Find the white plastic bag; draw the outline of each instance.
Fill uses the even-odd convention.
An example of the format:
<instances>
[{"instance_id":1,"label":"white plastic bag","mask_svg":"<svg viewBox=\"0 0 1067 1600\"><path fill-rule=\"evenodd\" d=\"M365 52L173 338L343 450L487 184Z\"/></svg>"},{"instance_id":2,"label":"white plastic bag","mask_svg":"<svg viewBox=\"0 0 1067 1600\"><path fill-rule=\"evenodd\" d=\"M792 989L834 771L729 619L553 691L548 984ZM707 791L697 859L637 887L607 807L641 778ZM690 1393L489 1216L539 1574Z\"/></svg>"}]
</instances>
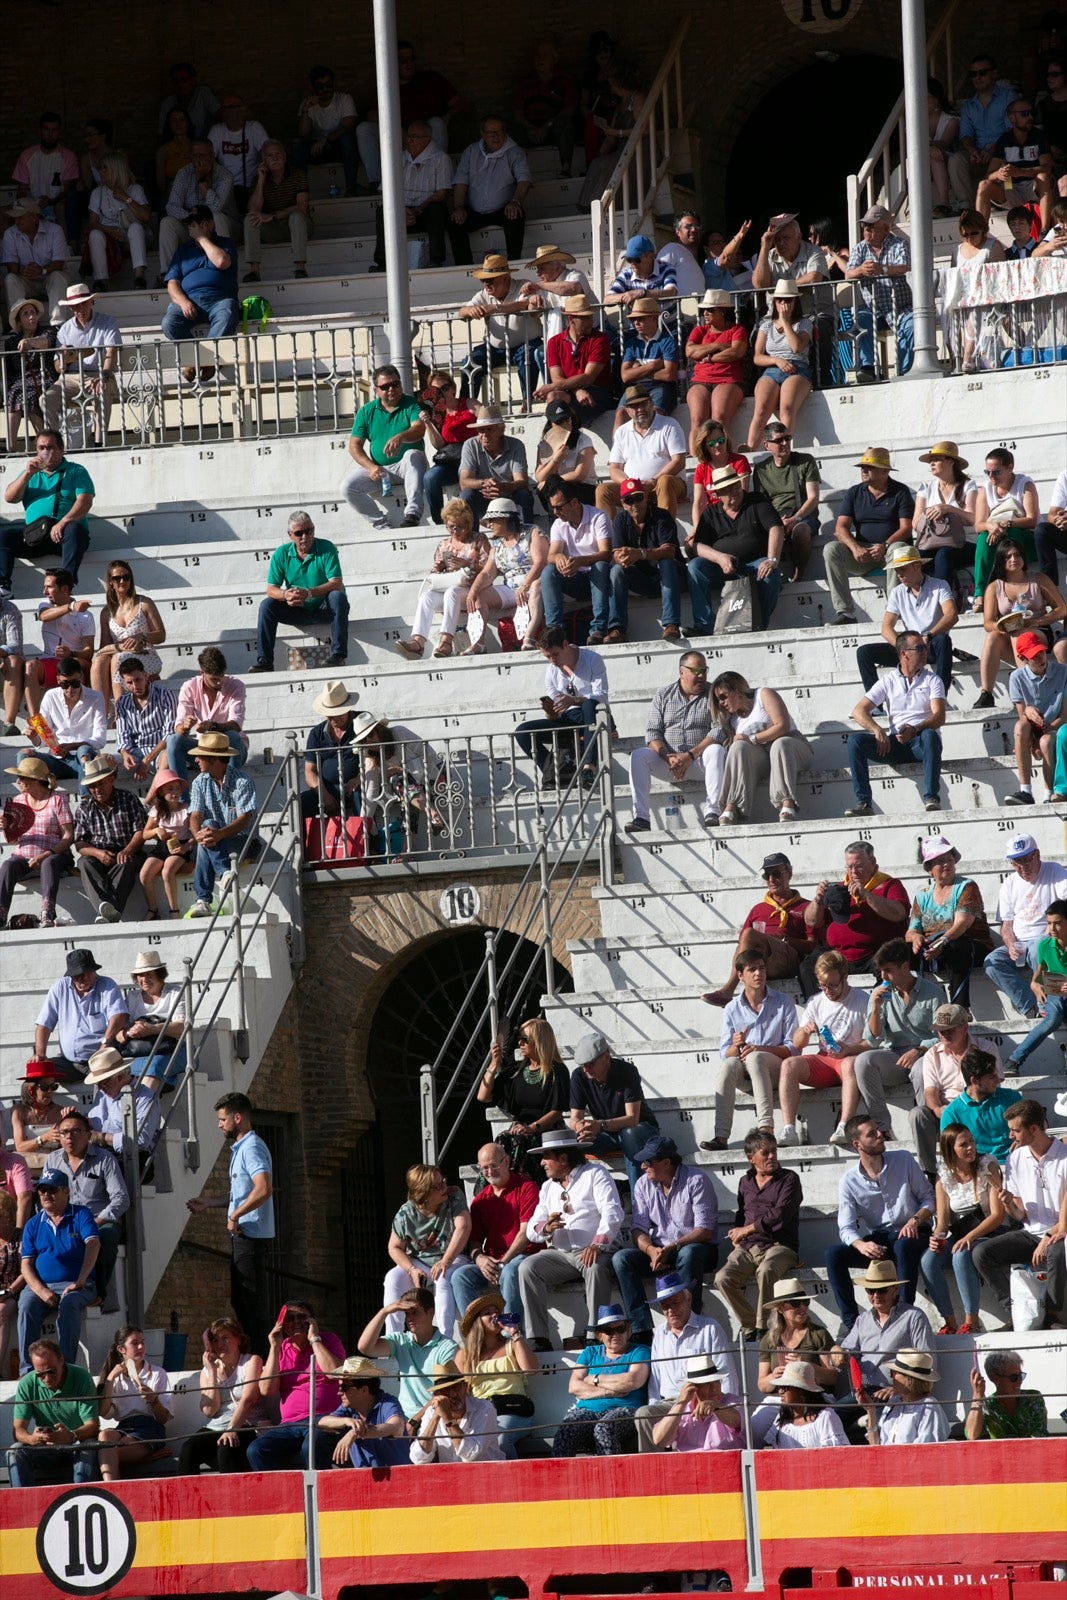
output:
<instances>
[{"instance_id":1,"label":"white plastic bag","mask_svg":"<svg viewBox=\"0 0 1067 1600\"><path fill-rule=\"evenodd\" d=\"M1025 1265L1012 1265L1010 1275L1010 1296L1013 1332L1028 1332L1040 1329L1044 1323L1047 1288L1047 1275Z\"/></svg>"}]
</instances>

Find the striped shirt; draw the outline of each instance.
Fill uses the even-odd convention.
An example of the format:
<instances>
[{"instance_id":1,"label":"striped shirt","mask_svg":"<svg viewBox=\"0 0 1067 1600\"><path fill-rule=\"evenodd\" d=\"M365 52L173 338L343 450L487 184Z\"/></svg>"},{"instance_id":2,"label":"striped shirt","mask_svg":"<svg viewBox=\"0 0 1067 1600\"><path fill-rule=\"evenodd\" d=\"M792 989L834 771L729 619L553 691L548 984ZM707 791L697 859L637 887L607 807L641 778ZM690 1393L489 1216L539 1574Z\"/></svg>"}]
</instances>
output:
<instances>
[{"instance_id":1,"label":"striped shirt","mask_svg":"<svg viewBox=\"0 0 1067 1600\"><path fill-rule=\"evenodd\" d=\"M177 714L177 701L172 691L155 681L150 687L146 703L141 707L129 689L119 696L116 706L118 749L136 756L153 750L167 739L173 729Z\"/></svg>"},{"instance_id":2,"label":"striped shirt","mask_svg":"<svg viewBox=\"0 0 1067 1600\"><path fill-rule=\"evenodd\" d=\"M116 788L113 792L111 803L105 806L100 804L92 792L88 793L79 801L75 817L75 843L79 848L85 845L102 850L119 851L125 848L136 833L143 828L147 819L144 806L138 797L128 791Z\"/></svg>"},{"instance_id":3,"label":"striped shirt","mask_svg":"<svg viewBox=\"0 0 1067 1600\"><path fill-rule=\"evenodd\" d=\"M609 294L620 294L637 291L642 295L666 289L677 290L677 280L676 269L672 262L657 259L649 276L644 278L638 274L634 263L628 262L624 263L610 287Z\"/></svg>"}]
</instances>

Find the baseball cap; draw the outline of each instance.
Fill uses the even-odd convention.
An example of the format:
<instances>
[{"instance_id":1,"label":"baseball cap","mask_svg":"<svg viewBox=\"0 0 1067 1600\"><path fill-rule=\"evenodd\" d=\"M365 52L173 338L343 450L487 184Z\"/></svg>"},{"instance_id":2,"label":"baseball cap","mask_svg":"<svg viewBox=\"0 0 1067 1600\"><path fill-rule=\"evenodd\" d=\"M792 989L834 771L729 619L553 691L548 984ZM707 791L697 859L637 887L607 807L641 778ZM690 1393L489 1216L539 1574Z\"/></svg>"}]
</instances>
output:
<instances>
[{"instance_id":1,"label":"baseball cap","mask_svg":"<svg viewBox=\"0 0 1067 1600\"><path fill-rule=\"evenodd\" d=\"M784 867L791 870L792 864L788 856L781 852L774 852L764 858L760 869L761 875L766 876L771 869Z\"/></svg>"},{"instance_id":2,"label":"baseball cap","mask_svg":"<svg viewBox=\"0 0 1067 1600\"><path fill-rule=\"evenodd\" d=\"M35 1183L35 1188L69 1189L70 1183L69 1177L60 1169L45 1169Z\"/></svg>"},{"instance_id":3,"label":"baseball cap","mask_svg":"<svg viewBox=\"0 0 1067 1600\"><path fill-rule=\"evenodd\" d=\"M826 911L831 920L836 923L847 923L852 913L851 897L847 888L841 884L833 884L826 890L824 901Z\"/></svg>"},{"instance_id":4,"label":"baseball cap","mask_svg":"<svg viewBox=\"0 0 1067 1600\"><path fill-rule=\"evenodd\" d=\"M649 253L655 253L655 245L652 239L645 235L635 235L630 237L626 246L625 255L626 261L634 261Z\"/></svg>"},{"instance_id":5,"label":"baseball cap","mask_svg":"<svg viewBox=\"0 0 1067 1600\"><path fill-rule=\"evenodd\" d=\"M625 501L629 497L635 494L643 494L645 491L644 485L642 481L634 478L626 478L621 481L619 488L620 498Z\"/></svg>"},{"instance_id":6,"label":"baseball cap","mask_svg":"<svg viewBox=\"0 0 1067 1600\"><path fill-rule=\"evenodd\" d=\"M1048 646L1045 640L1037 633L1033 631L1025 631L1015 641L1016 656L1024 659L1029 660L1046 651Z\"/></svg>"},{"instance_id":7,"label":"baseball cap","mask_svg":"<svg viewBox=\"0 0 1067 1600\"><path fill-rule=\"evenodd\" d=\"M1029 834L1018 834L1011 839L1005 851L1005 859L1012 861L1020 859L1035 852L1038 848L1035 838Z\"/></svg>"}]
</instances>

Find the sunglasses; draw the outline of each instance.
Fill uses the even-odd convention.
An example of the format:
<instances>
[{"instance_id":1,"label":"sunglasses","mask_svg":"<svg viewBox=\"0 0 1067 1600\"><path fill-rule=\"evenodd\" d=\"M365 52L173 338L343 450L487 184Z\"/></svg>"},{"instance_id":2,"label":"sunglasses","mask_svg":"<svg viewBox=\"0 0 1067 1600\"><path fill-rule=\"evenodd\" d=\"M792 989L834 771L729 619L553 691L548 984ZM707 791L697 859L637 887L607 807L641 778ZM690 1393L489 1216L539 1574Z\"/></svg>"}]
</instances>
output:
<instances>
[{"instance_id":1,"label":"sunglasses","mask_svg":"<svg viewBox=\"0 0 1067 1600\"><path fill-rule=\"evenodd\" d=\"M887 1287L881 1288L870 1288L867 1292L870 1297L886 1295L892 1293L891 1289Z\"/></svg>"},{"instance_id":2,"label":"sunglasses","mask_svg":"<svg viewBox=\"0 0 1067 1600\"><path fill-rule=\"evenodd\" d=\"M981 69L973 69L970 73L971 78L977 78L992 75L996 69L990 68L985 68Z\"/></svg>"},{"instance_id":3,"label":"sunglasses","mask_svg":"<svg viewBox=\"0 0 1067 1600\"><path fill-rule=\"evenodd\" d=\"M604 1325L600 1328L600 1332L606 1334L619 1334L623 1333L627 1330L628 1324L624 1323L615 1323L608 1325Z\"/></svg>"},{"instance_id":4,"label":"sunglasses","mask_svg":"<svg viewBox=\"0 0 1067 1600\"><path fill-rule=\"evenodd\" d=\"M387 380L389 381L380 382L377 386L379 390L387 390L398 389L402 387L401 382L394 380Z\"/></svg>"},{"instance_id":5,"label":"sunglasses","mask_svg":"<svg viewBox=\"0 0 1067 1600\"><path fill-rule=\"evenodd\" d=\"M643 502L646 498L645 493L638 493L625 496L624 503L628 505Z\"/></svg>"},{"instance_id":6,"label":"sunglasses","mask_svg":"<svg viewBox=\"0 0 1067 1600\"><path fill-rule=\"evenodd\" d=\"M707 678L709 669L706 667L696 668L686 665L682 669L693 676L702 677Z\"/></svg>"}]
</instances>

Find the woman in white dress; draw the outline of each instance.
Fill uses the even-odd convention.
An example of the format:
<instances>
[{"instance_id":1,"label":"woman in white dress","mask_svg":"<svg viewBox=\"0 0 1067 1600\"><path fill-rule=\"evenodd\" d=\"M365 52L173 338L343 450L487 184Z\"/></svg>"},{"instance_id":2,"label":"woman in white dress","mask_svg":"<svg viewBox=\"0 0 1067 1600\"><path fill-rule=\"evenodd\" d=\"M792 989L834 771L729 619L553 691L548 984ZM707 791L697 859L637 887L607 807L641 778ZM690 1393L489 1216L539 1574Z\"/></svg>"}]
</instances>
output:
<instances>
[{"instance_id":1,"label":"woman in white dress","mask_svg":"<svg viewBox=\"0 0 1067 1600\"><path fill-rule=\"evenodd\" d=\"M739 673L727 671L718 675L711 685L719 721L729 741L720 800L719 822L728 826L752 817L758 787L769 780L772 803L779 808L779 821L792 821L797 815L798 774L811 768L814 754L806 738L801 734L778 692L769 688L752 688Z\"/></svg>"},{"instance_id":2,"label":"woman in white dress","mask_svg":"<svg viewBox=\"0 0 1067 1600\"><path fill-rule=\"evenodd\" d=\"M826 1405L824 1391L810 1361L790 1361L771 1386L778 1393L781 1403L763 1435L761 1442L765 1448L784 1449L826 1448L849 1443L836 1410Z\"/></svg>"}]
</instances>

